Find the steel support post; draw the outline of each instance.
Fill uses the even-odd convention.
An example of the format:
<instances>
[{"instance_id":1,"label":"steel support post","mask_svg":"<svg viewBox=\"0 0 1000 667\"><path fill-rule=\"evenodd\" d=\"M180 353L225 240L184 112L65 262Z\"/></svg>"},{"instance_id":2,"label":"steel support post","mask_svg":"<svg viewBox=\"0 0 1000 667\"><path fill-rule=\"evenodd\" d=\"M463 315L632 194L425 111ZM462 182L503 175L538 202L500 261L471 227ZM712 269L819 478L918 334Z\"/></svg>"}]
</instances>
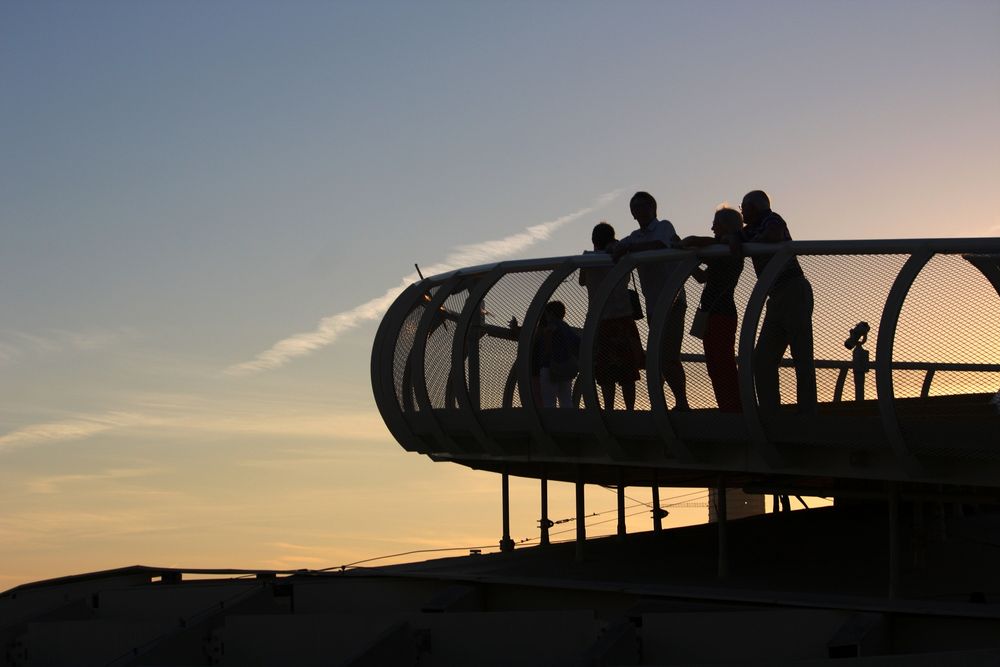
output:
<instances>
[{"instance_id":1,"label":"steel support post","mask_svg":"<svg viewBox=\"0 0 1000 667\"><path fill-rule=\"evenodd\" d=\"M624 539L627 533L625 515L625 490L624 475L621 468L619 471L619 478L617 488L617 535L620 540Z\"/></svg>"},{"instance_id":2,"label":"steel support post","mask_svg":"<svg viewBox=\"0 0 1000 667\"><path fill-rule=\"evenodd\" d=\"M540 525L540 539L539 544L542 546L548 546L550 543L549 529L550 531L550 521L548 511L548 502L547 479L544 473L540 479L541 514Z\"/></svg>"},{"instance_id":3,"label":"steel support post","mask_svg":"<svg viewBox=\"0 0 1000 667\"><path fill-rule=\"evenodd\" d=\"M654 479L652 489L652 501L653 529L654 533L660 533L662 530L662 520L660 502L658 480L658 476L654 476Z\"/></svg>"},{"instance_id":4,"label":"steel support post","mask_svg":"<svg viewBox=\"0 0 1000 667\"><path fill-rule=\"evenodd\" d=\"M509 476L507 472L502 472L502 537L500 543L500 548L502 552L509 552L514 550L514 543L510 536L509 490Z\"/></svg>"}]
</instances>

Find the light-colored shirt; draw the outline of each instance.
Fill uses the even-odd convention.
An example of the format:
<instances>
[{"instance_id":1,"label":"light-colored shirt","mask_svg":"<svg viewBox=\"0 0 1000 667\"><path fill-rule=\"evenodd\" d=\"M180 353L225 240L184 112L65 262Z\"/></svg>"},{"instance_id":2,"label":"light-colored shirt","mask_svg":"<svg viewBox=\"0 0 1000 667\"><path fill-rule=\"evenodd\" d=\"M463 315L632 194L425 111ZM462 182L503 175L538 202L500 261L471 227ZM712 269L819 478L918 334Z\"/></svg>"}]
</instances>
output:
<instances>
[{"instance_id":1,"label":"light-colored shirt","mask_svg":"<svg viewBox=\"0 0 1000 667\"><path fill-rule=\"evenodd\" d=\"M623 247L629 249L632 245L658 241L662 243L664 248L676 247L680 240L672 223L667 220L658 220L650 223L646 228L639 227L626 237L619 241L619 248ZM651 309L654 305L672 270L672 263L655 262L654 263L640 264L637 268L641 288L646 304L647 318ZM678 304L687 304L683 287L679 292L677 298Z\"/></svg>"}]
</instances>

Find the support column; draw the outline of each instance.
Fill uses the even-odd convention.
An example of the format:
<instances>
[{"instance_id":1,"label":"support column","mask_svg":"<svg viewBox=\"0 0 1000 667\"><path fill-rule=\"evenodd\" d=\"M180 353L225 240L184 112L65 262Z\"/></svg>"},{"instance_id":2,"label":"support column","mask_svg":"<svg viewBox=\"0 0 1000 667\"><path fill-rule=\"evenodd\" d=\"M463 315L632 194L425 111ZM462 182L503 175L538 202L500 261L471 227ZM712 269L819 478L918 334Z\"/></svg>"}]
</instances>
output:
<instances>
[{"instance_id":1,"label":"support column","mask_svg":"<svg viewBox=\"0 0 1000 667\"><path fill-rule=\"evenodd\" d=\"M549 531L552 524L551 524L548 513L547 477L543 474L540 479L541 503L540 536L540 546L548 546L550 543Z\"/></svg>"},{"instance_id":2,"label":"support column","mask_svg":"<svg viewBox=\"0 0 1000 667\"><path fill-rule=\"evenodd\" d=\"M897 482L889 482L887 486L889 523L889 537L888 564L889 570L888 595L891 600L899 596L900 562L899 500Z\"/></svg>"},{"instance_id":3,"label":"support column","mask_svg":"<svg viewBox=\"0 0 1000 667\"><path fill-rule=\"evenodd\" d=\"M617 488L617 535L619 540L623 540L626 536L627 532L625 514L625 487L623 470L619 467L619 478Z\"/></svg>"},{"instance_id":4,"label":"support column","mask_svg":"<svg viewBox=\"0 0 1000 667\"><path fill-rule=\"evenodd\" d=\"M514 550L514 543L510 536L509 490L509 476L505 470L502 474L502 537L500 541L500 548L501 552L510 552Z\"/></svg>"},{"instance_id":5,"label":"support column","mask_svg":"<svg viewBox=\"0 0 1000 667\"><path fill-rule=\"evenodd\" d=\"M720 478L716 495L717 508L716 509L718 529L718 578L723 579L727 577L729 572L728 554L727 513L727 504L725 480Z\"/></svg>"},{"instance_id":6,"label":"support column","mask_svg":"<svg viewBox=\"0 0 1000 667\"><path fill-rule=\"evenodd\" d=\"M582 468L578 468L578 472L576 484L576 538L575 561L582 562L584 555L584 546L586 539L585 512L584 483L583 481Z\"/></svg>"},{"instance_id":7,"label":"support column","mask_svg":"<svg viewBox=\"0 0 1000 667\"><path fill-rule=\"evenodd\" d=\"M652 491L652 501L653 529L654 533L660 533L662 530L662 516L663 514L660 505L658 479L658 473L654 472Z\"/></svg>"}]
</instances>

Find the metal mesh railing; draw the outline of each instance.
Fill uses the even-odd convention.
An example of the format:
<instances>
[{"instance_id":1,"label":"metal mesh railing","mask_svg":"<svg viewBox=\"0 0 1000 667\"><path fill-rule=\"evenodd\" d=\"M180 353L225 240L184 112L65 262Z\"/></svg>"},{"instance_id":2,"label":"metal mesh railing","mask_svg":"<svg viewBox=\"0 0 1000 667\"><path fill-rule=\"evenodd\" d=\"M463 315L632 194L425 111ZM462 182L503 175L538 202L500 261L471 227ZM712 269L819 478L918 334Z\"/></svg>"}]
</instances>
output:
<instances>
[{"instance_id":1,"label":"metal mesh railing","mask_svg":"<svg viewBox=\"0 0 1000 667\"><path fill-rule=\"evenodd\" d=\"M517 357L517 328L522 324L531 301L551 271L509 272L499 278L476 307L481 315L470 327L466 337L465 376L468 390L473 404L485 409L521 406L514 378L514 367ZM471 360L477 358L480 371L478 379L470 374ZM474 346L478 349L478 354L472 350ZM511 403L505 407L505 401Z\"/></svg>"},{"instance_id":2,"label":"metal mesh railing","mask_svg":"<svg viewBox=\"0 0 1000 667\"><path fill-rule=\"evenodd\" d=\"M910 408L913 400L937 401L934 405L974 403L977 416L998 412L986 403L1000 387L1000 259L986 253L969 258L963 252L1000 253L1000 240L957 240L793 243L782 247L793 249L815 296L812 323L817 396L820 407L851 402L853 414L885 415L885 400L896 406L903 427L924 408ZM622 320L604 332L637 334L641 349L625 376L635 383L635 411L665 411L678 402L669 387L664 386L665 405L655 405L647 388L646 361L651 340L661 340L660 332L651 337L647 321L655 304L646 303L639 279L608 260L593 256L518 262L450 280L449 293L435 317L422 317L446 279L432 278L405 315L397 315L392 361L393 398L401 413L420 411L420 394L412 389L420 381L433 410L460 408L452 378L462 376L472 410L542 409L537 383L538 363L535 343L520 356L530 368L518 371L519 341L532 341L521 330L530 311L537 314L546 301L561 301L566 308L565 322L582 337L591 336L593 367L576 379L590 378L595 386L576 393L578 409L605 410L601 381L621 372L621 352L600 333L605 320ZM689 403L694 410L717 410L716 394L706 368L703 343L688 334L704 288L692 275L682 282L687 302L681 350ZM769 306L760 297L765 291L747 258L733 294L737 312L736 358L744 319L752 315L758 329L750 340L757 340ZM787 349L778 372L781 404L791 405L796 401L796 375ZM615 288L602 287L600 304L590 303L598 291L580 284L581 270L617 275ZM868 323L867 358L855 356L844 344L852 328L860 322ZM637 257L633 262L660 261L676 266L693 266L693 253L665 252ZM637 292L645 316L636 320L622 300L630 288ZM879 344L880 326L886 322L896 326L891 346ZM455 335L462 336L460 374L452 371ZM417 345L423 345L424 363L420 372L410 363ZM519 371L533 380L526 393L517 384ZM626 408L619 383L615 393L615 412ZM598 397L595 407L579 401L580 393ZM740 369L740 383L756 378L746 369ZM741 364L752 361L752 348L739 357ZM947 408L942 414L963 414L963 408ZM892 396L879 396L879 388L892 387ZM532 406L522 406L521 395L531 396ZM565 278L553 285L553 270ZM766 254L775 250L757 248L749 251ZM486 295L470 301L472 291ZM863 396L854 390L857 377ZM719 249L704 256L722 256ZM541 294L543 284L553 289Z\"/></svg>"}]
</instances>

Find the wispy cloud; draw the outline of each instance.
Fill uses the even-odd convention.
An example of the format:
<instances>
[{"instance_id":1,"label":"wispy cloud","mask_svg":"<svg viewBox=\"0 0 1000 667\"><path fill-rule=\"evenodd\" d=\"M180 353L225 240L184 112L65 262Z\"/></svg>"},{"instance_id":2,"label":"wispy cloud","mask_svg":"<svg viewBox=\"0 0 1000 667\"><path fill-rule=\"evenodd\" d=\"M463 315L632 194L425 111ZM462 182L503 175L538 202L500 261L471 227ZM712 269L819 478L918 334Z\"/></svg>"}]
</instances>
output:
<instances>
[{"instance_id":1,"label":"wispy cloud","mask_svg":"<svg viewBox=\"0 0 1000 667\"><path fill-rule=\"evenodd\" d=\"M40 477L27 480L26 484L28 491L32 493L47 494L55 493L65 484L81 482L106 482L114 480L131 479L146 477L160 471L156 468L115 468L95 473L85 474L77 474L55 475Z\"/></svg>"},{"instance_id":2,"label":"wispy cloud","mask_svg":"<svg viewBox=\"0 0 1000 667\"><path fill-rule=\"evenodd\" d=\"M231 375L243 375L281 367L294 358L305 355L334 343L341 334L367 321L378 319L405 288L418 279L418 275L414 272L402 278L399 285L388 289L381 295L351 309L323 318L314 330L293 335L279 341L250 360L229 367L226 372ZM623 191L619 189L602 195L590 206L553 220L529 227L518 233L499 239L456 247L444 260L425 269L427 275L442 273L466 266L478 265L511 257L539 242L548 239L558 229L606 205L621 195Z\"/></svg>"},{"instance_id":3,"label":"wispy cloud","mask_svg":"<svg viewBox=\"0 0 1000 667\"><path fill-rule=\"evenodd\" d=\"M60 329L47 329L36 333L12 330L0 330L0 364L15 361L27 355L44 357L59 353L92 351L112 346L134 335L134 331L128 328L112 329L95 329L72 331Z\"/></svg>"},{"instance_id":4,"label":"wispy cloud","mask_svg":"<svg viewBox=\"0 0 1000 667\"><path fill-rule=\"evenodd\" d=\"M0 451L26 446L80 439L114 429L141 424L150 420L145 416L127 412L110 412L99 415L91 415L60 421L30 425L10 432L0 437Z\"/></svg>"}]
</instances>

